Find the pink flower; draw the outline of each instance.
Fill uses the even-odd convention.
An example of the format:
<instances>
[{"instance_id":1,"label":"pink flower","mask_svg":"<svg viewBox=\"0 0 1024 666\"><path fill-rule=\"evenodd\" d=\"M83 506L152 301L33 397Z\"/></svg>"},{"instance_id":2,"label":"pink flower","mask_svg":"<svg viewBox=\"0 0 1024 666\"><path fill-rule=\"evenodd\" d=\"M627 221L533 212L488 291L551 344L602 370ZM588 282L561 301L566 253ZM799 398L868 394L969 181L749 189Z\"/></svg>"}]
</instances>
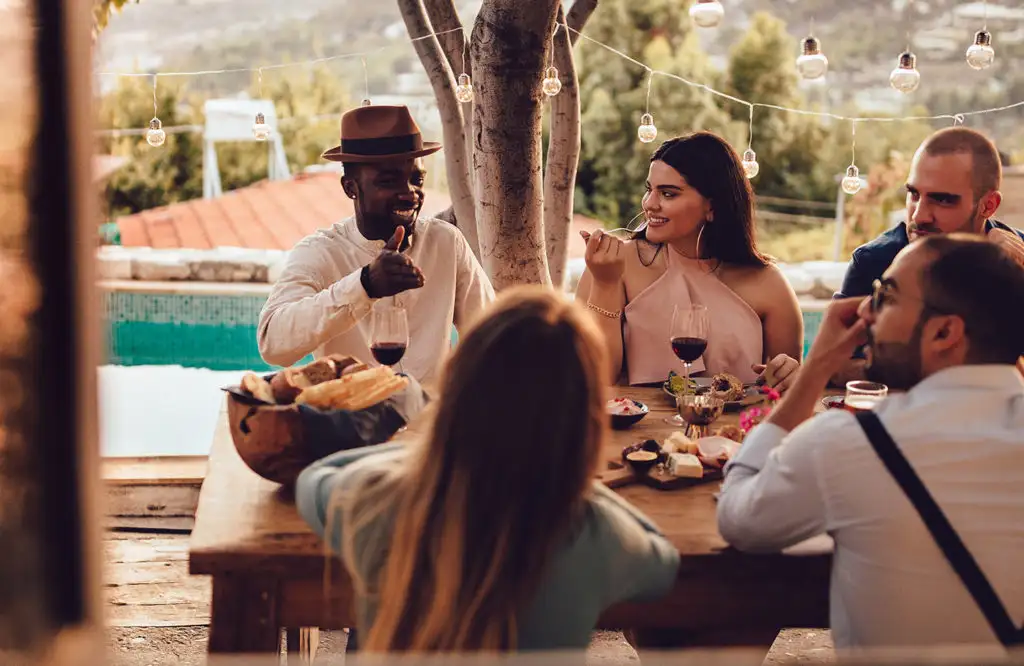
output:
<instances>
[{"instance_id":1,"label":"pink flower","mask_svg":"<svg viewBox=\"0 0 1024 666\"><path fill-rule=\"evenodd\" d=\"M748 432L761 422L770 412L770 410L759 406L755 406L743 412L740 416L740 427L744 432Z\"/></svg>"},{"instance_id":2,"label":"pink flower","mask_svg":"<svg viewBox=\"0 0 1024 666\"><path fill-rule=\"evenodd\" d=\"M777 402L781 397L780 393L775 389L771 387L766 387L761 389L761 391L767 398L768 402Z\"/></svg>"}]
</instances>

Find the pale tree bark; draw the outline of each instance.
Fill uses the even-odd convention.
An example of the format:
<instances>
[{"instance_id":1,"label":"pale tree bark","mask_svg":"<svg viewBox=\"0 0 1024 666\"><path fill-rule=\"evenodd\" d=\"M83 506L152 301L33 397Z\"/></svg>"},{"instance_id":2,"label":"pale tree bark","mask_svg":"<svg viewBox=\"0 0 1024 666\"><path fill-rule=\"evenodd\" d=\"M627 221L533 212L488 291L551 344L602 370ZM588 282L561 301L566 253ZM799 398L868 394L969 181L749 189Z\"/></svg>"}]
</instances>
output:
<instances>
[{"instance_id":1,"label":"pale tree bark","mask_svg":"<svg viewBox=\"0 0 1024 666\"><path fill-rule=\"evenodd\" d=\"M475 215L467 136L463 129L464 120L462 106L455 97L453 73L437 37L414 41L415 49L432 85L442 122L446 171L454 214L458 221L459 227L475 254L480 257L480 245ZM422 0L398 0L398 4L409 35L414 39L434 32L425 10Z\"/></svg>"},{"instance_id":2,"label":"pale tree bark","mask_svg":"<svg viewBox=\"0 0 1024 666\"><path fill-rule=\"evenodd\" d=\"M472 66L464 29L453 0L423 0L427 15L435 33L446 33L437 36L455 77L464 72L472 78ZM472 113L470 105L463 105L463 132L465 137L467 163L471 166L473 162L472 127ZM472 188L472 178L469 184Z\"/></svg>"},{"instance_id":3,"label":"pale tree bark","mask_svg":"<svg viewBox=\"0 0 1024 666\"><path fill-rule=\"evenodd\" d=\"M572 46L589 17L597 7L597 0L575 0L567 19L559 5L557 16L558 26L554 41L553 63L559 72L563 85L561 92L551 99L549 142L544 177L544 228L548 263L553 285L559 288L564 286L568 255L568 242L583 242L569 237L574 213L574 191L581 146L581 114L578 81L573 55ZM566 24L575 31L566 30Z\"/></svg>"},{"instance_id":4,"label":"pale tree bark","mask_svg":"<svg viewBox=\"0 0 1024 666\"><path fill-rule=\"evenodd\" d=\"M543 187L541 173L542 74L548 57L558 0L485 0L476 20L471 41L475 94L473 125L475 191L477 196L476 215L479 230L482 261L496 290L520 283L551 285L543 226Z\"/></svg>"}]
</instances>

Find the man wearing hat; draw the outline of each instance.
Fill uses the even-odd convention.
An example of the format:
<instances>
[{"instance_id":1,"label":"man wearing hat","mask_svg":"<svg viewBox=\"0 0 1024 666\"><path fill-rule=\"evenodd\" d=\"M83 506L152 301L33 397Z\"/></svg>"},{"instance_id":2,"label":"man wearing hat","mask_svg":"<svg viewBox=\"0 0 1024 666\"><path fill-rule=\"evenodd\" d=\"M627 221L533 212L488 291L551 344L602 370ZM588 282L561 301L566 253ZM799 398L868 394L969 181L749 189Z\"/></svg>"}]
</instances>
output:
<instances>
[{"instance_id":1,"label":"man wearing hat","mask_svg":"<svg viewBox=\"0 0 1024 666\"><path fill-rule=\"evenodd\" d=\"M458 329L495 298L491 283L458 228L438 219L418 217L424 202L425 173L421 158L440 150L441 144L423 141L418 127L406 106L363 106L345 113L341 121L341 144L325 152L322 157L345 165L341 185L354 202L355 216L318 231L299 242L289 253L285 266L260 315L257 338L261 355L269 364L289 366L311 353L318 357L335 353L351 355L373 364L369 347L372 333L368 315L377 303L406 309L409 328L409 346L395 369L430 383L449 347L452 324Z\"/></svg>"}]
</instances>

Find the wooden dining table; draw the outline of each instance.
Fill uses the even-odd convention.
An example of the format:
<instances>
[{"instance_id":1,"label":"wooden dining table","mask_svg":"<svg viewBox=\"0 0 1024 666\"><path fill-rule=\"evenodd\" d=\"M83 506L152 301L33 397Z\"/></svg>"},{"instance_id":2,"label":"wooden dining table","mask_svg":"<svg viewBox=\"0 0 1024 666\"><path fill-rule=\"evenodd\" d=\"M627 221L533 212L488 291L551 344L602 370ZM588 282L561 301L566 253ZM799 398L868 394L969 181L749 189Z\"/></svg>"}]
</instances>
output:
<instances>
[{"instance_id":1,"label":"wooden dining table","mask_svg":"<svg viewBox=\"0 0 1024 666\"><path fill-rule=\"evenodd\" d=\"M325 555L324 545L298 514L290 491L253 473L241 460L232 442L225 409L216 430L190 541L189 564L191 574L211 575L213 588L209 644L210 653L276 652L280 647L282 629L288 631L288 640L301 642L303 651L315 650L318 628L337 629L354 626L352 587L338 559ZM638 483L625 484L615 490L649 516L680 551L681 563L675 586L667 596L656 602L619 604L601 615L602 629L670 630L675 646L766 645L782 627L828 627L828 594L832 544L827 538L813 540L779 554L746 555L728 547L717 531L715 495L721 484L716 480L667 491ZM677 410L661 388L616 387L615 395L637 399L649 407L649 414L630 429L613 431L606 446L602 471L621 461L623 447L652 438L660 442L679 429L665 422ZM738 413L724 413L712 427L738 423Z\"/></svg>"}]
</instances>

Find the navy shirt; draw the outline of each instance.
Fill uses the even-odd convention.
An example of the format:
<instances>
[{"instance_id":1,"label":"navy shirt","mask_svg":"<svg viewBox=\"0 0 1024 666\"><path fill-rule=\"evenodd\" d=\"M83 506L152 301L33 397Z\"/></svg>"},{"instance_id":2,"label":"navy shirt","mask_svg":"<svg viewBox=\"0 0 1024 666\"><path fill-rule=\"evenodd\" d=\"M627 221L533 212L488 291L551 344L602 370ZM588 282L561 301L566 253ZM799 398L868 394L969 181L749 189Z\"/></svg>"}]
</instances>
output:
<instances>
[{"instance_id":1,"label":"navy shirt","mask_svg":"<svg viewBox=\"0 0 1024 666\"><path fill-rule=\"evenodd\" d=\"M909 244L905 221L901 223L855 250L845 275L841 290L835 294L834 298L865 296L871 294L873 282L881 277L899 252ZM986 233L994 228L1012 231L1024 240L1024 231L1011 228L995 220L986 220Z\"/></svg>"}]
</instances>

